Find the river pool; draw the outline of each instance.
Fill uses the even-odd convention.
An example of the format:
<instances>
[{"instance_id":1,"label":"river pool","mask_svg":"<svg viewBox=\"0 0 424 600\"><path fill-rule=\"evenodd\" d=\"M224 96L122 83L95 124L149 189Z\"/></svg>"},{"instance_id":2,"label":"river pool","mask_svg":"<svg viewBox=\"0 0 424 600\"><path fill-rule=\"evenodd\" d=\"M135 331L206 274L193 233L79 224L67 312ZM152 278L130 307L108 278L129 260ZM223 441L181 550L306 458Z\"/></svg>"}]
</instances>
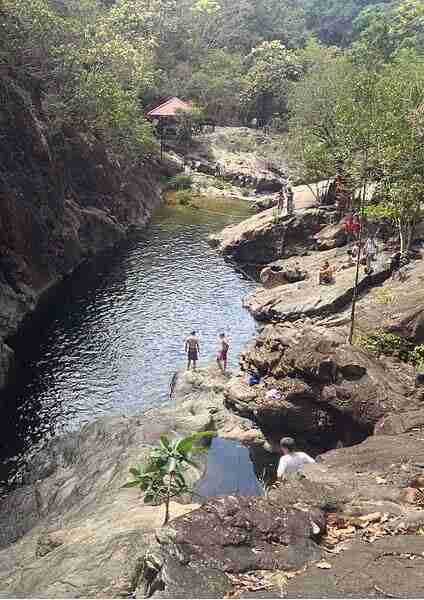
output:
<instances>
[{"instance_id":1,"label":"river pool","mask_svg":"<svg viewBox=\"0 0 424 600\"><path fill-rule=\"evenodd\" d=\"M225 330L230 340L229 368L236 368L239 352L256 331L254 321L242 307L241 299L257 285L207 245L208 234L251 214L248 202L225 200L204 201L201 208L164 207L158 210L148 228L118 246L85 263L65 282L56 288L50 299L37 312L30 326L14 341L21 363L17 385L3 395L0 428L0 481L16 477L31 455L52 436L74 429L100 416L118 414L131 415L167 401L170 381L175 371L185 366L184 339L192 329L197 330L201 343L200 365L216 357L217 333Z\"/></svg>"}]
</instances>

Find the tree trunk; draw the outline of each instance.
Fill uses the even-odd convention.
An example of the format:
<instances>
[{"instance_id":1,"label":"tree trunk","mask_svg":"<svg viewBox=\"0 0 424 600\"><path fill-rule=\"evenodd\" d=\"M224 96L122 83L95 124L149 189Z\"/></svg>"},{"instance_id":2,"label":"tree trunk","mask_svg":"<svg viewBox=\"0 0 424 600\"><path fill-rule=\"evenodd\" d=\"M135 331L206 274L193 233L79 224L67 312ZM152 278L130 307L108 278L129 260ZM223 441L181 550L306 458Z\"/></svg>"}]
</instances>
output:
<instances>
[{"instance_id":1,"label":"tree trunk","mask_svg":"<svg viewBox=\"0 0 424 600\"><path fill-rule=\"evenodd\" d=\"M366 184L364 184L363 191L361 195L360 210L360 226L358 240L358 251L356 267L354 290L353 292L351 314L351 321L349 337L348 341L350 345L352 345L354 332L355 314L356 303L357 295L357 291L359 278L359 274L361 255L361 250L363 227L363 208L365 203L366 193Z\"/></svg>"},{"instance_id":2,"label":"tree trunk","mask_svg":"<svg viewBox=\"0 0 424 600\"><path fill-rule=\"evenodd\" d=\"M399 223L399 231L400 247L400 251L401 255L403 255L405 251L405 233L402 224L403 223Z\"/></svg>"},{"instance_id":3,"label":"tree trunk","mask_svg":"<svg viewBox=\"0 0 424 600\"><path fill-rule=\"evenodd\" d=\"M169 520L169 508L171 493L171 489L173 474L172 471L169 475L169 480L168 485L167 494L165 502L165 516L163 525L167 524Z\"/></svg>"}]
</instances>

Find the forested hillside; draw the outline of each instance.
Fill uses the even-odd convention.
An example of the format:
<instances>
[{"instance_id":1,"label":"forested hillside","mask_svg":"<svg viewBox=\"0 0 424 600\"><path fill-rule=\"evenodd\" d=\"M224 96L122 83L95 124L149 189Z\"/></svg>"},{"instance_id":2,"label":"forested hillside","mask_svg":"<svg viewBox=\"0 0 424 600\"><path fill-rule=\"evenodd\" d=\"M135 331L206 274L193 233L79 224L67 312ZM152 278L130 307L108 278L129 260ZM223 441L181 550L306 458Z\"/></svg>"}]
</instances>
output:
<instances>
[{"instance_id":1,"label":"forested hillside","mask_svg":"<svg viewBox=\"0 0 424 600\"><path fill-rule=\"evenodd\" d=\"M403 47L421 50L423 46L423 4L416 0L398 0L391 2L320 0L188 0L37 0L29 3L22 0L5 0L0 17L3 21L0 58L3 65L19 71L20 77L31 75L37 79L39 98L57 130L68 124L100 132L119 151L137 153L142 145L149 142L149 130L141 118L142 108L164 97L175 95L193 99L222 124L248 123L254 117L267 122L274 116L275 125L283 126L287 113L287 94L292 83L302 78L318 59L326 60L325 47L355 48L356 54L379 53L386 61Z\"/></svg>"},{"instance_id":2,"label":"forested hillside","mask_svg":"<svg viewBox=\"0 0 424 600\"><path fill-rule=\"evenodd\" d=\"M0 14L2 33L0 41L2 122L6 124L16 109L18 122L27 113L40 153L47 152L42 140L45 135L50 158L60 172L69 154L68 140L77 133L89 144L102 144L105 152L124 178L155 145L152 127L144 116L146 108L173 94L192 101L220 125L265 125L276 131L288 132L288 149L293 162L301 163L305 179L316 180L343 170L352 189L380 182L385 205L372 208L374 215L402 219L406 206L399 206L399 196L408 196L407 219L409 228L419 212L424 164L422 154L424 67L424 4L419 0L396 0L389 2L322 0L123 0L4 0ZM66 187L66 168L62 178Z\"/></svg>"}]
</instances>

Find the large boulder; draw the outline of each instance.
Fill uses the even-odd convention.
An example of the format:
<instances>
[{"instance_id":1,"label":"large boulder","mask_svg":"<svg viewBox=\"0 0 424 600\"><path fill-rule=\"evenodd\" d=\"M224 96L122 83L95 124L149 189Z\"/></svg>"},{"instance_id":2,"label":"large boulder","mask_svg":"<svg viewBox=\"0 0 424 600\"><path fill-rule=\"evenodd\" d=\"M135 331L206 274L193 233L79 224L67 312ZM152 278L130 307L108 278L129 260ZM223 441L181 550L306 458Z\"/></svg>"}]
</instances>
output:
<instances>
[{"instance_id":1,"label":"large boulder","mask_svg":"<svg viewBox=\"0 0 424 600\"><path fill-rule=\"evenodd\" d=\"M261 270L260 275L260 281L268 287L288 283L293 283L305 280L308 276L307 272L301 270L298 263L288 263L280 261L278 264L274 263L274 265L269 265Z\"/></svg>"},{"instance_id":2,"label":"large boulder","mask_svg":"<svg viewBox=\"0 0 424 600\"><path fill-rule=\"evenodd\" d=\"M324 318L338 312L349 304L353 295L355 283L355 264L349 260L345 248L336 248L331 250L311 253L298 259L300 264L300 269L309 275L307 279L290 285L283 285L267 289L257 289L243 300L243 304L258 321L294 321L307 317L317 317ZM387 254L381 253L373 264L373 271L370 275L365 272L365 268L361 266L359 275L358 288L361 293L371 287L381 283L389 277L391 272ZM326 259L336 270L333 282L329 284L319 285L319 269ZM279 260L269 266L274 270L284 268L286 260Z\"/></svg>"},{"instance_id":3,"label":"large boulder","mask_svg":"<svg viewBox=\"0 0 424 600\"><path fill-rule=\"evenodd\" d=\"M344 246L347 242L347 238L343 222L335 224L331 224L321 230L315 237L316 242L318 250L329 250L338 247Z\"/></svg>"},{"instance_id":4,"label":"large boulder","mask_svg":"<svg viewBox=\"0 0 424 600\"><path fill-rule=\"evenodd\" d=\"M276 506L289 506L300 507L311 512L317 510L349 517L371 514L377 511L401 518L392 522L390 526L391 532L399 529L416 528L420 511L408 498L407 492L423 465L424 451L421 441L422 431L412 431L404 434L371 436L361 443L353 446L336 449L318 456L316 464L307 465L283 483L275 485L269 490L269 501ZM424 517L421 512L421 522Z\"/></svg>"},{"instance_id":5,"label":"large boulder","mask_svg":"<svg viewBox=\"0 0 424 600\"><path fill-rule=\"evenodd\" d=\"M255 419L265 433L279 435L290 434L321 450L334 447L338 441L348 445L359 441L369 434L384 415L405 411L419 406L418 400L408 396L410 390L373 357L359 348L346 343L346 338L338 332L319 327L297 327L280 324L266 326L241 356L240 360L243 371L257 373L262 377L259 385L249 386L246 377L242 374L230 380L225 393L227 406L242 416ZM277 394L269 393L273 388Z\"/></svg>"},{"instance_id":6,"label":"large boulder","mask_svg":"<svg viewBox=\"0 0 424 600\"><path fill-rule=\"evenodd\" d=\"M227 574L239 574L254 570L299 569L309 562L320 557L320 550L315 541L324 531L316 521L320 522L320 515L289 508L279 507L277 514L274 506L263 499L229 496L212 500L202 507L183 517L175 520L157 533L158 546L145 557L144 580L141 584L147 585L147 593L159 598L182 598L180 581L194 582L196 595L191 588L189 596L219 598L232 587Z\"/></svg>"},{"instance_id":7,"label":"large boulder","mask_svg":"<svg viewBox=\"0 0 424 600\"><path fill-rule=\"evenodd\" d=\"M283 184L281 178L265 177L261 177L257 183L255 191L257 193L273 193L277 192L281 190Z\"/></svg>"},{"instance_id":8,"label":"large boulder","mask_svg":"<svg viewBox=\"0 0 424 600\"><path fill-rule=\"evenodd\" d=\"M240 262L260 264L268 263L284 255L289 256L304 252L306 248L314 243L312 236L326 224L327 217L326 212L318 209L309 209L296 212L294 216L280 215L276 209L271 208L249 218L234 226L227 227L219 233L211 235L208 242L223 254L230 256Z\"/></svg>"}]
</instances>

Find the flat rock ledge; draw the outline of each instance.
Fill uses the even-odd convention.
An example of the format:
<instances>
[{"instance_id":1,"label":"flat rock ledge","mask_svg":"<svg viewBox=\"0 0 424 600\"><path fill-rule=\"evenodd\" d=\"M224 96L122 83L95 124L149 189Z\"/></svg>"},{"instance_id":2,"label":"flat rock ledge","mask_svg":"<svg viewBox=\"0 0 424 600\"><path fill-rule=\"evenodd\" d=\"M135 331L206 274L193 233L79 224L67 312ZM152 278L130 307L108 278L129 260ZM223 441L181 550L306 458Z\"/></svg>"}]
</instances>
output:
<instances>
[{"instance_id":1,"label":"flat rock ledge","mask_svg":"<svg viewBox=\"0 0 424 600\"><path fill-rule=\"evenodd\" d=\"M309 275L305 280L288 284L279 285L271 288L260 288L245 298L243 303L255 319L262 321L293 321L307 317L324 317L332 315L350 303L353 295L355 280L355 266L348 263L348 256L345 248L336 248L327 251L315 252L301 258L301 269ZM366 274L363 265L360 269L359 284L359 293L363 292L369 288L382 283L391 275L388 253L381 253L373 264L373 271L371 275ZM326 259L337 269L333 283L319 285L319 268ZM277 261L269 266L275 270L286 270L293 268L295 259Z\"/></svg>"},{"instance_id":2,"label":"flat rock ledge","mask_svg":"<svg viewBox=\"0 0 424 600\"><path fill-rule=\"evenodd\" d=\"M21 487L0 498L0 598L23 597L64 598L93 597L130 597L136 588L144 555L155 539L155 531L163 524L164 507L145 505L140 490L121 488L130 478L129 469L145 461L153 444L157 443L161 435L184 436L196 431L215 429L224 436L250 443L263 443L262 433L247 420L230 414L223 406L223 391L228 380L215 366L192 373L177 373L172 403L162 408L150 410L140 416L103 418L85 426L79 431L56 438L36 456ZM188 497L181 500L186 504L172 503L171 514L173 519L197 508ZM193 483L202 474L193 468L187 473L188 482Z\"/></svg>"}]
</instances>

